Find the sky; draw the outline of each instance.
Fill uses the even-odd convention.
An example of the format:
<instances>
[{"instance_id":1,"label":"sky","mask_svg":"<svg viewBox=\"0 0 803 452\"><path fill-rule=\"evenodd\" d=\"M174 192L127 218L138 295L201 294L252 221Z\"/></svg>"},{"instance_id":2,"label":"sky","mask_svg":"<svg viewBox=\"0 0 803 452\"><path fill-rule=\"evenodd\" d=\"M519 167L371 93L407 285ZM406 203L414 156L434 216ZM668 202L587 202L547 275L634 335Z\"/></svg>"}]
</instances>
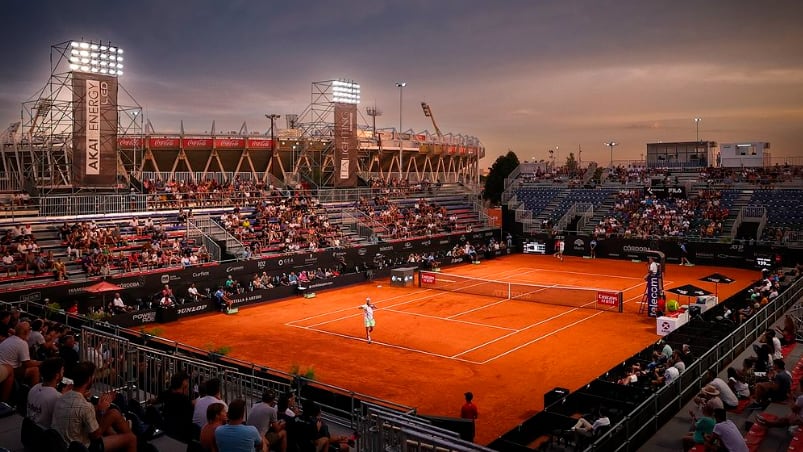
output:
<instances>
[{"instance_id":1,"label":"sky","mask_svg":"<svg viewBox=\"0 0 803 452\"><path fill-rule=\"evenodd\" d=\"M477 136L487 150L483 168L511 149L522 159L546 159L551 148L561 160L582 148L581 161L607 162L611 153L604 143L616 140L615 159L640 159L650 141L692 141L698 138L720 142L769 141L773 156L803 156L803 5L802 1L684 0L500 0L495 2L474 0L211 1L36 1L4 0L0 39L4 60L0 67L0 130L20 118L21 105L49 82L51 45L71 40L109 41L125 50L125 70L120 82L159 132L177 132L183 119L185 132L208 132L214 119L218 131L239 130L244 121L250 131L268 132L266 113L299 114L310 104L312 82L339 79L356 80L362 88L361 111L374 104L383 114L377 118L377 128L397 128L435 131L419 104L427 101L442 131ZM400 80L404 82L400 119Z\"/></svg>"}]
</instances>

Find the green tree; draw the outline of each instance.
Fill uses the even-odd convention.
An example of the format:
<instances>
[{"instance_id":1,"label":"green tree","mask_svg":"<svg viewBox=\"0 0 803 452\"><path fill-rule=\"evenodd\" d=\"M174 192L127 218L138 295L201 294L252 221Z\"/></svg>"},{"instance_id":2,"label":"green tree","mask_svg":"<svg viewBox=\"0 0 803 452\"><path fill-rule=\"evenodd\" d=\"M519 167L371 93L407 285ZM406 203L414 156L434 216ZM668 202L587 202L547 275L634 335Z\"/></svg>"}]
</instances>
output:
<instances>
[{"instance_id":1,"label":"green tree","mask_svg":"<svg viewBox=\"0 0 803 452\"><path fill-rule=\"evenodd\" d=\"M501 197L504 190L504 183L505 179L519 164L519 160L516 154L511 150L505 155L498 157L491 167L488 175L485 181L485 186L483 194L483 199L490 201L492 204L497 205L501 202Z\"/></svg>"}]
</instances>

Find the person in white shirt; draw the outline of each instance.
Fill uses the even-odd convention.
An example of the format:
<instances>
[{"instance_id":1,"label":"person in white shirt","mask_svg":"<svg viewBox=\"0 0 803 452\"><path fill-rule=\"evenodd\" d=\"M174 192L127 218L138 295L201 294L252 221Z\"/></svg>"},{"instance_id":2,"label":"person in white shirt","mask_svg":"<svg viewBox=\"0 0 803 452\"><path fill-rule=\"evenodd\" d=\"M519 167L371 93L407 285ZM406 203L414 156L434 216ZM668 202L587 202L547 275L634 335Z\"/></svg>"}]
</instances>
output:
<instances>
[{"instance_id":1,"label":"person in white shirt","mask_svg":"<svg viewBox=\"0 0 803 452\"><path fill-rule=\"evenodd\" d=\"M56 386L62 381L64 370L64 362L62 358L54 357L41 362L40 371L43 381L34 386L29 392L27 400L27 417L46 429L51 427L53 411L54 406L63 393L72 389L72 385L68 384L64 385L63 391L60 393Z\"/></svg>"},{"instance_id":2,"label":"person in white shirt","mask_svg":"<svg viewBox=\"0 0 803 452\"><path fill-rule=\"evenodd\" d=\"M371 301L370 297L367 297L365 303L357 308L364 310L364 322L366 333L366 338L369 345L372 341L371 334L373 331L376 324L373 313L376 306Z\"/></svg>"},{"instance_id":3,"label":"person in white shirt","mask_svg":"<svg viewBox=\"0 0 803 452\"><path fill-rule=\"evenodd\" d=\"M717 446L731 452L748 452L748 448L745 439L733 421L726 419L726 411L723 409L714 409L714 417L717 422L711 435L707 437L706 444L706 450L717 450Z\"/></svg>"},{"instance_id":4,"label":"person in white shirt","mask_svg":"<svg viewBox=\"0 0 803 452\"><path fill-rule=\"evenodd\" d=\"M18 380L25 380L31 384L39 382L39 361L31 360L29 346L27 340L29 336L31 329L29 322L25 321L20 321L15 328L15 334L8 337L0 343L0 365L9 365L14 371Z\"/></svg>"},{"instance_id":5,"label":"person in white shirt","mask_svg":"<svg viewBox=\"0 0 803 452\"><path fill-rule=\"evenodd\" d=\"M120 293L115 293L115 294L112 305L114 310L117 312L127 312L131 310L124 302L121 297Z\"/></svg>"},{"instance_id":6,"label":"person in white shirt","mask_svg":"<svg viewBox=\"0 0 803 452\"><path fill-rule=\"evenodd\" d=\"M590 437L594 435L597 430L603 427L607 427L611 425L610 419L608 418L606 414L600 411L600 416L592 423L584 418L580 418L575 425L570 430L579 435Z\"/></svg>"},{"instance_id":7,"label":"person in white shirt","mask_svg":"<svg viewBox=\"0 0 803 452\"><path fill-rule=\"evenodd\" d=\"M195 403L192 422L202 428L207 422L207 408L214 403L222 403L228 411L228 406L220 397L220 392L221 380L214 378L204 382L205 393L206 395L197 399Z\"/></svg>"},{"instance_id":8,"label":"person in white shirt","mask_svg":"<svg viewBox=\"0 0 803 452\"><path fill-rule=\"evenodd\" d=\"M736 408L738 406L739 402L738 398L729 385L723 380L715 376L715 374L709 370L702 376L702 383L705 385L710 385L716 388L719 392L719 396L723 403L725 409L727 410Z\"/></svg>"}]
</instances>

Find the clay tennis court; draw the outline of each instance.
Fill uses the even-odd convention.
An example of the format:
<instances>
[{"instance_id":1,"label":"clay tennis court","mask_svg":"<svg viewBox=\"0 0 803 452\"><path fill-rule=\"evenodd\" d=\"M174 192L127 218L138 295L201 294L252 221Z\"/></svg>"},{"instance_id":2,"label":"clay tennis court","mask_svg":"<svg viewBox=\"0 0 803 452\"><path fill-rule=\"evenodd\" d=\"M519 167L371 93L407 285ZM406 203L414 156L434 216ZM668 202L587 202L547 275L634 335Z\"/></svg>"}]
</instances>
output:
<instances>
[{"instance_id":1,"label":"clay tennis court","mask_svg":"<svg viewBox=\"0 0 803 452\"><path fill-rule=\"evenodd\" d=\"M230 346L229 356L288 372L294 367L315 369L315 380L417 408L420 414L458 416L464 391L473 391L480 411L476 441L485 445L543 408L543 394L558 386L575 390L656 340L655 320L639 314L639 303L644 291L646 264L615 260L566 257L563 263L551 256L515 255L481 262L445 268L442 277L451 274L514 282L585 287L623 291L624 313L619 313L463 294L413 287L404 288L390 287L388 278L318 294L315 299L295 298L242 309L237 315L207 314L164 325L162 336L202 348ZM685 267L668 264L665 275L665 289L691 283L714 292L714 285L697 280L715 271L737 280L732 284L717 287L721 301L760 277L759 271L705 266ZM368 295L378 307L375 313L377 324L372 345L365 342L362 312L358 307Z\"/></svg>"}]
</instances>

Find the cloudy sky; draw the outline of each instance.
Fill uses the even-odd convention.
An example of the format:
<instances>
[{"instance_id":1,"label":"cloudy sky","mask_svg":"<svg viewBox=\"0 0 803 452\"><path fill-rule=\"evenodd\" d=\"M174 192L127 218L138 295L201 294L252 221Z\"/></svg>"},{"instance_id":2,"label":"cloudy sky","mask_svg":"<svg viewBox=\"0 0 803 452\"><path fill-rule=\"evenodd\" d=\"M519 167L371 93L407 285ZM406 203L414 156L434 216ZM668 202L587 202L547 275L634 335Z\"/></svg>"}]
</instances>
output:
<instances>
[{"instance_id":1,"label":"cloudy sky","mask_svg":"<svg viewBox=\"0 0 803 452\"><path fill-rule=\"evenodd\" d=\"M37 1L5 0L1 33L4 61L0 66L0 127L19 119L20 105L46 84L50 71L50 45L73 39L110 41L126 50L126 68L121 83L145 111L157 131L176 132L182 119L188 132L204 132L215 119L218 130L238 130L245 121L250 131L268 131L265 113L301 113L311 100L311 82L344 78L362 84L362 107L375 104L383 113L377 127L399 127L399 90L394 83L404 81L402 128L418 131L433 128L419 107L422 100L430 104L442 131L478 136L488 150L484 167L510 148L522 159L546 158L548 150L558 147L561 159L582 146L582 160L608 161L609 151L603 142L616 140L618 159L639 158L647 142L696 139L694 117L701 117L700 138L719 141L770 141L774 156L803 156L803 1L683 0L501 0L496 2L472 0L211 1Z\"/></svg>"}]
</instances>

